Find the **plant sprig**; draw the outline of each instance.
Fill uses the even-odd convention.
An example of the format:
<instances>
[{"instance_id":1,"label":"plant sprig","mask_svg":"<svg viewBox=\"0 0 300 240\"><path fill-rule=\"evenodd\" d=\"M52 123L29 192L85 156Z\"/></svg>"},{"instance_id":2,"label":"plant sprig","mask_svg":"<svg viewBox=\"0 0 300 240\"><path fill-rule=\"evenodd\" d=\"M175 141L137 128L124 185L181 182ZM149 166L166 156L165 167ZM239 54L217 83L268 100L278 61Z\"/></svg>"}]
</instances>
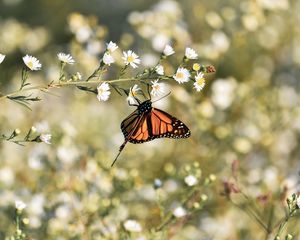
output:
<instances>
[{"instance_id":1,"label":"plant sprig","mask_svg":"<svg viewBox=\"0 0 300 240\"><path fill-rule=\"evenodd\" d=\"M21 131L20 129L16 129L8 135L3 134L1 135L0 136L0 141L5 141L14 143L21 146L24 146L25 143L30 143L37 142L35 143L43 142L49 144L50 144L51 136L51 134L41 134L37 133L35 127L31 127L27 132L25 136L24 137L20 137Z\"/></svg>"}]
</instances>

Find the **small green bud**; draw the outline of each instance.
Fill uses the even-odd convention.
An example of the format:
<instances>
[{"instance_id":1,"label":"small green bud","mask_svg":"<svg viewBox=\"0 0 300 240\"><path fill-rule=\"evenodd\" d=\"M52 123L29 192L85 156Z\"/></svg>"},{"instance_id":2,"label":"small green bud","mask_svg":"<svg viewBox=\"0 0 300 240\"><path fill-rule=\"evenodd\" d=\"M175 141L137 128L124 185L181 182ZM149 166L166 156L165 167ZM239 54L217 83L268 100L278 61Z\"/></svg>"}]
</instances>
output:
<instances>
[{"instance_id":1,"label":"small green bud","mask_svg":"<svg viewBox=\"0 0 300 240\"><path fill-rule=\"evenodd\" d=\"M197 162L194 162L193 164L195 168L197 168L201 165Z\"/></svg>"},{"instance_id":2,"label":"small green bud","mask_svg":"<svg viewBox=\"0 0 300 240\"><path fill-rule=\"evenodd\" d=\"M37 130L35 126L32 126L31 129L31 133L35 133Z\"/></svg>"},{"instance_id":3,"label":"small green bud","mask_svg":"<svg viewBox=\"0 0 300 240\"><path fill-rule=\"evenodd\" d=\"M290 234L287 234L285 238L285 240L292 240L293 238L294 237Z\"/></svg>"},{"instance_id":4,"label":"small green bud","mask_svg":"<svg viewBox=\"0 0 300 240\"><path fill-rule=\"evenodd\" d=\"M17 128L17 129L14 130L14 131L16 135L16 136L20 134L21 132L21 130Z\"/></svg>"},{"instance_id":5,"label":"small green bud","mask_svg":"<svg viewBox=\"0 0 300 240\"><path fill-rule=\"evenodd\" d=\"M22 234L22 231L19 229L16 230L16 235L19 236L23 235Z\"/></svg>"},{"instance_id":6,"label":"small green bud","mask_svg":"<svg viewBox=\"0 0 300 240\"><path fill-rule=\"evenodd\" d=\"M29 219L27 218L23 218L22 221L24 224L24 225L28 225L29 223Z\"/></svg>"},{"instance_id":7,"label":"small green bud","mask_svg":"<svg viewBox=\"0 0 300 240\"><path fill-rule=\"evenodd\" d=\"M193 205L193 206L195 209L199 209L201 207L199 203L197 202L196 201Z\"/></svg>"},{"instance_id":8,"label":"small green bud","mask_svg":"<svg viewBox=\"0 0 300 240\"><path fill-rule=\"evenodd\" d=\"M201 197L201 201L205 202L208 198L209 197L205 194L202 194Z\"/></svg>"},{"instance_id":9,"label":"small green bud","mask_svg":"<svg viewBox=\"0 0 300 240\"><path fill-rule=\"evenodd\" d=\"M186 165L184 169L185 169L185 171L189 172L191 169L190 165Z\"/></svg>"},{"instance_id":10,"label":"small green bud","mask_svg":"<svg viewBox=\"0 0 300 240\"><path fill-rule=\"evenodd\" d=\"M216 176L214 174L210 174L209 177L210 181L213 182L216 180Z\"/></svg>"}]
</instances>

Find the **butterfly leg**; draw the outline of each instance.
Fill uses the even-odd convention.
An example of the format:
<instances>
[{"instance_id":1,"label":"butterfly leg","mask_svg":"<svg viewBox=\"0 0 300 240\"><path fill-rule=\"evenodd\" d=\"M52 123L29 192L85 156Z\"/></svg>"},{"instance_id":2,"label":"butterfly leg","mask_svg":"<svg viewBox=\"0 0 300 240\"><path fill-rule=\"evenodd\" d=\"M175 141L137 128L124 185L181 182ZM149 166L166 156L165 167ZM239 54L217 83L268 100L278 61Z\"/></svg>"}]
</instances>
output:
<instances>
[{"instance_id":1,"label":"butterfly leg","mask_svg":"<svg viewBox=\"0 0 300 240\"><path fill-rule=\"evenodd\" d=\"M122 151L132 135L135 131L139 124L142 118L143 117L140 117L136 124L135 124L130 132L126 137L125 140L121 146L120 145L119 151L116 157L111 165L111 168L117 160Z\"/></svg>"},{"instance_id":2,"label":"butterfly leg","mask_svg":"<svg viewBox=\"0 0 300 240\"><path fill-rule=\"evenodd\" d=\"M151 101L151 95L150 88L150 84L147 84L147 91L150 99Z\"/></svg>"},{"instance_id":3,"label":"butterfly leg","mask_svg":"<svg viewBox=\"0 0 300 240\"><path fill-rule=\"evenodd\" d=\"M111 165L112 168L113 166L117 160L119 156L124 148L128 141L129 140L125 140L123 144L120 146L119 151L116 157Z\"/></svg>"}]
</instances>

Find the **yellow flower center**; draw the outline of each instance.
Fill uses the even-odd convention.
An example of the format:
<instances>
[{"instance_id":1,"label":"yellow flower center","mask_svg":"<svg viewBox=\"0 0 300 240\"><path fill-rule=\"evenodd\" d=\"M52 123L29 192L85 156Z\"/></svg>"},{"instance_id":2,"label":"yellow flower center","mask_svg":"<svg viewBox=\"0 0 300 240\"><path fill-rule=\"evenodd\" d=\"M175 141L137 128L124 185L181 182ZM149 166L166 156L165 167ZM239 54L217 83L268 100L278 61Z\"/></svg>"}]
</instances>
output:
<instances>
[{"instance_id":1,"label":"yellow flower center","mask_svg":"<svg viewBox=\"0 0 300 240\"><path fill-rule=\"evenodd\" d=\"M134 57L133 56L129 56L128 55L127 60L129 63L134 61Z\"/></svg>"},{"instance_id":2,"label":"yellow flower center","mask_svg":"<svg viewBox=\"0 0 300 240\"><path fill-rule=\"evenodd\" d=\"M205 79L203 78L201 78L197 80L197 84L199 85L203 85L205 83Z\"/></svg>"},{"instance_id":3,"label":"yellow flower center","mask_svg":"<svg viewBox=\"0 0 300 240\"><path fill-rule=\"evenodd\" d=\"M31 70L33 67L33 62L28 62L27 65Z\"/></svg>"},{"instance_id":4,"label":"yellow flower center","mask_svg":"<svg viewBox=\"0 0 300 240\"><path fill-rule=\"evenodd\" d=\"M195 71L199 71L200 69L200 64L196 63L194 63L193 66L193 70Z\"/></svg>"},{"instance_id":5,"label":"yellow flower center","mask_svg":"<svg viewBox=\"0 0 300 240\"><path fill-rule=\"evenodd\" d=\"M177 72L179 73L176 73L176 77L179 78L183 78L184 76L185 75L181 72Z\"/></svg>"}]
</instances>

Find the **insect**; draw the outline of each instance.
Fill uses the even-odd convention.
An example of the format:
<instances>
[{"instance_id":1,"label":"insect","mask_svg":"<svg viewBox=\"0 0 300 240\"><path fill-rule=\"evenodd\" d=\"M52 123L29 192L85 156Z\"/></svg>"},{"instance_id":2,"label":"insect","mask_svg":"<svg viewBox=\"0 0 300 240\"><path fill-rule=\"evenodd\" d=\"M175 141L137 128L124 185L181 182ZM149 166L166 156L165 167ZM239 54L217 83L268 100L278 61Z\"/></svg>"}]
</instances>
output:
<instances>
[{"instance_id":1,"label":"insect","mask_svg":"<svg viewBox=\"0 0 300 240\"><path fill-rule=\"evenodd\" d=\"M181 138L186 138L190 137L191 133L188 127L182 122L176 118L165 112L159 109L152 107L151 99L146 100L142 103L139 99L135 98L139 104L129 104L138 108L133 112L125 119L121 122L121 129L123 133L125 139L123 143L120 147L119 152L111 166L113 166L125 146L128 142L136 144L147 142L153 140L157 138L172 138L176 139Z\"/></svg>"}]
</instances>

